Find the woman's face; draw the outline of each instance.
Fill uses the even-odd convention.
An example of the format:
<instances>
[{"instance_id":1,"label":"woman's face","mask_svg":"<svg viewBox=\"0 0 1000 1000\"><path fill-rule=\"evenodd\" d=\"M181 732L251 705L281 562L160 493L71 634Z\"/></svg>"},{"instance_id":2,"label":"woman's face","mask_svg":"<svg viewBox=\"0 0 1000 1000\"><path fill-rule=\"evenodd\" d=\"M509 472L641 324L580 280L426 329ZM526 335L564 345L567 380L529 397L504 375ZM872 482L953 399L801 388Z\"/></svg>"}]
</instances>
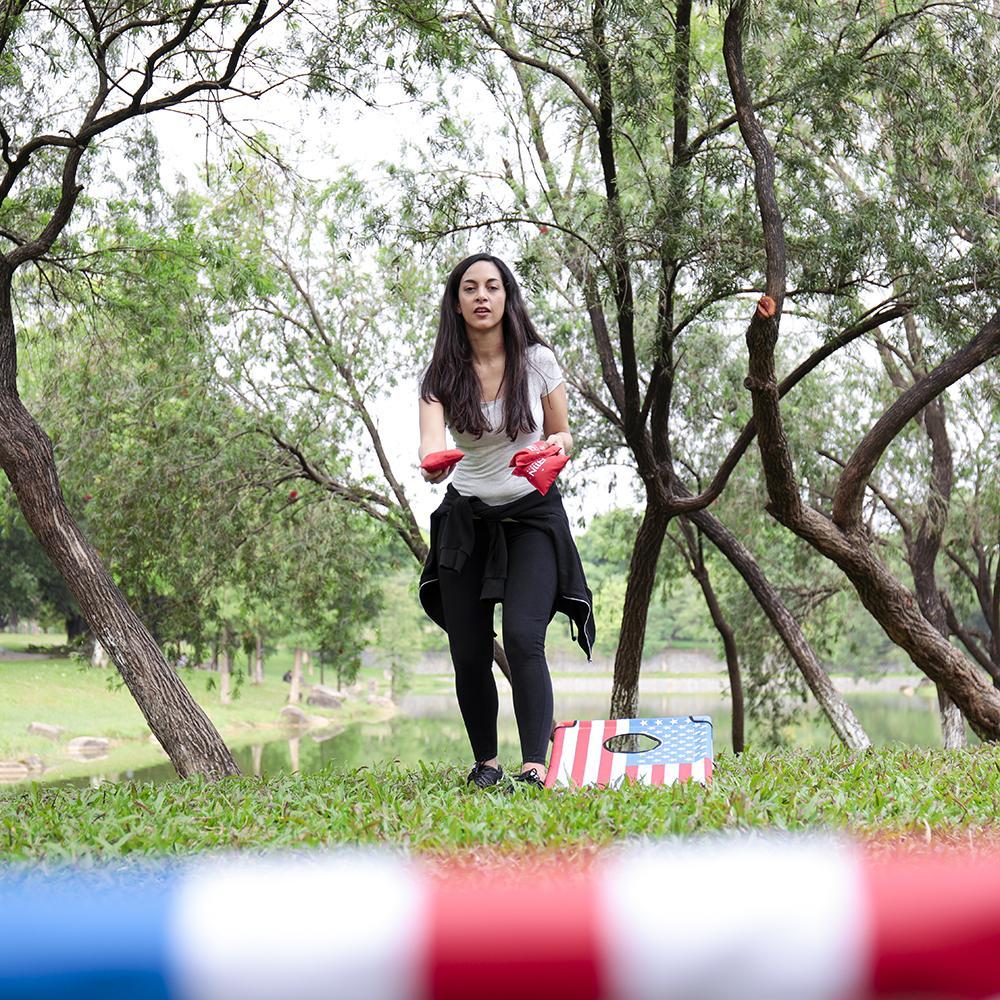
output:
<instances>
[{"instance_id":1,"label":"woman's face","mask_svg":"<svg viewBox=\"0 0 1000 1000\"><path fill-rule=\"evenodd\" d=\"M486 332L501 324L505 306L506 294L499 269L490 261L477 261L468 267L464 273L459 284L457 310L464 320L469 332Z\"/></svg>"}]
</instances>

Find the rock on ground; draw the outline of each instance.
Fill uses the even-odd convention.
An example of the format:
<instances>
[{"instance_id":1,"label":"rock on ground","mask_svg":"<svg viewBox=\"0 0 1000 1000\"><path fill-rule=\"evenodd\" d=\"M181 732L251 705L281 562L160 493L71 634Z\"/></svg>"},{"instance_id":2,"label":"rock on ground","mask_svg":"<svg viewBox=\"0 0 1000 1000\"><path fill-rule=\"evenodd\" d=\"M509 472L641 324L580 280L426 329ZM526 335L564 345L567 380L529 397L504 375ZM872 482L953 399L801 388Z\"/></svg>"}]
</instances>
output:
<instances>
[{"instance_id":1,"label":"rock on ground","mask_svg":"<svg viewBox=\"0 0 1000 1000\"><path fill-rule=\"evenodd\" d=\"M39 722L31 722L27 728L27 732L32 734L41 736L53 740L58 740L64 731L62 727Z\"/></svg>"},{"instance_id":2,"label":"rock on ground","mask_svg":"<svg viewBox=\"0 0 1000 1000\"><path fill-rule=\"evenodd\" d=\"M24 762L20 761L0 760L0 784L16 783L27 778L29 774L29 767Z\"/></svg>"},{"instance_id":3,"label":"rock on ground","mask_svg":"<svg viewBox=\"0 0 1000 1000\"><path fill-rule=\"evenodd\" d=\"M279 715L281 721L288 725L306 727L309 723L309 718L303 710L293 705L286 705L280 710Z\"/></svg>"},{"instance_id":4,"label":"rock on ground","mask_svg":"<svg viewBox=\"0 0 1000 1000\"><path fill-rule=\"evenodd\" d=\"M67 746L67 753L76 760L91 760L105 757L110 747L110 739L102 737L82 736L71 739Z\"/></svg>"},{"instance_id":5,"label":"rock on ground","mask_svg":"<svg viewBox=\"0 0 1000 1000\"><path fill-rule=\"evenodd\" d=\"M341 708L346 698L344 693L332 688L320 685L314 685L310 688L306 703L320 707Z\"/></svg>"}]
</instances>

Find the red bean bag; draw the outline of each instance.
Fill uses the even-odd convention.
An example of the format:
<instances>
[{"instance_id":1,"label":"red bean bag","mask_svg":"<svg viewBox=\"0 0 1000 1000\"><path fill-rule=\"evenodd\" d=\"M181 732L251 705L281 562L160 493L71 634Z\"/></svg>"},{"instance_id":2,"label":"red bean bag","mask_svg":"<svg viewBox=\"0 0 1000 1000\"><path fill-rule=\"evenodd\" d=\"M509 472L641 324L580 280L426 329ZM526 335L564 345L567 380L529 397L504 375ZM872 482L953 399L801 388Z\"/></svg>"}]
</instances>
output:
<instances>
[{"instance_id":1,"label":"red bean bag","mask_svg":"<svg viewBox=\"0 0 1000 1000\"><path fill-rule=\"evenodd\" d=\"M436 472L454 465L464 457L464 452L458 449L449 449L428 453L424 458L420 464L421 468L429 472Z\"/></svg>"},{"instance_id":2,"label":"red bean bag","mask_svg":"<svg viewBox=\"0 0 1000 1000\"><path fill-rule=\"evenodd\" d=\"M542 495L546 494L559 473L569 460L569 456L559 453L559 446L540 441L515 453L510 463L512 474L526 478Z\"/></svg>"},{"instance_id":3,"label":"red bean bag","mask_svg":"<svg viewBox=\"0 0 1000 1000\"><path fill-rule=\"evenodd\" d=\"M555 455L559 449L558 445L548 443L542 439L514 453L509 465L512 468L522 467L529 464L537 459Z\"/></svg>"}]
</instances>

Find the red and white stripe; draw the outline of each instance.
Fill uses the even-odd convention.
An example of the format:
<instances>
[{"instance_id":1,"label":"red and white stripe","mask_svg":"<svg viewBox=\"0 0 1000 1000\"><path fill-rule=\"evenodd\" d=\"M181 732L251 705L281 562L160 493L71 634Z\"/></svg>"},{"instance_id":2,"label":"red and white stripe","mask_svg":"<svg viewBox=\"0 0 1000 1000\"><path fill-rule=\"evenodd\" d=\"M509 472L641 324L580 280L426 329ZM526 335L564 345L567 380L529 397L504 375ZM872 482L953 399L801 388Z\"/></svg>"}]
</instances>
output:
<instances>
[{"instance_id":1,"label":"red and white stripe","mask_svg":"<svg viewBox=\"0 0 1000 1000\"><path fill-rule=\"evenodd\" d=\"M842 842L790 838L776 840L719 838L610 852L583 869L554 864L524 872L429 868L395 856L346 852L325 858L229 862L215 859L187 879L174 917L175 994L184 998L259 1000L270 997L418 1000L655 1000L869 1000L886 997L985 998L1000 994L1000 857L985 859L901 855L881 862Z\"/></svg>"},{"instance_id":2,"label":"red and white stripe","mask_svg":"<svg viewBox=\"0 0 1000 1000\"><path fill-rule=\"evenodd\" d=\"M616 786L624 781L652 785L660 785L693 780L706 783L712 779L712 758L703 758L696 761L672 764L640 765L626 765L626 754L609 752L604 745L609 738L630 733L630 719L613 720L579 720L575 724L563 723L556 728L550 765L545 782L546 787Z\"/></svg>"},{"instance_id":3,"label":"red and white stripe","mask_svg":"<svg viewBox=\"0 0 1000 1000\"><path fill-rule=\"evenodd\" d=\"M56 1000L113 995L109 983L131 983L141 970L145 996L178 1000L512 1000L879 1000L883 998L986 998L1000 996L1000 854L870 856L853 846L825 839L716 838L693 842L676 840L604 853L584 866L527 858L523 868L442 868L371 850L236 860L217 855L165 872L166 890L123 884L117 893L94 887L91 871L78 879L57 872L51 883L0 873L0 1000L44 996Z\"/></svg>"}]
</instances>

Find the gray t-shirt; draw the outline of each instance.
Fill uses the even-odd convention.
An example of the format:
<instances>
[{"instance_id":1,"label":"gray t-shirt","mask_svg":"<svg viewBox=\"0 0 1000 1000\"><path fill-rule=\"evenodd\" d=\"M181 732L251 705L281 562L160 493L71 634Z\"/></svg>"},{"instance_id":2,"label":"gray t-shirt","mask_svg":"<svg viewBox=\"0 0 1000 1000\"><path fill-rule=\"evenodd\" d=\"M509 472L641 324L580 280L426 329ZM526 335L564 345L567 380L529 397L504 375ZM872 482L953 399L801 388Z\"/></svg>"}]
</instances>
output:
<instances>
[{"instance_id":1,"label":"gray t-shirt","mask_svg":"<svg viewBox=\"0 0 1000 1000\"><path fill-rule=\"evenodd\" d=\"M532 492L535 488L528 480L511 474L509 463L514 453L542 438L544 414L541 399L565 380L553 351L542 345L533 343L527 350L528 395L536 430L520 434L513 442L502 429L504 403L502 398L481 405L493 430L485 431L480 438L457 431L448 423L455 445L465 453L465 457L455 468L452 478L453 487L462 495L479 497L484 503L494 506L509 502Z\"/></svg>"}]
</instances>

